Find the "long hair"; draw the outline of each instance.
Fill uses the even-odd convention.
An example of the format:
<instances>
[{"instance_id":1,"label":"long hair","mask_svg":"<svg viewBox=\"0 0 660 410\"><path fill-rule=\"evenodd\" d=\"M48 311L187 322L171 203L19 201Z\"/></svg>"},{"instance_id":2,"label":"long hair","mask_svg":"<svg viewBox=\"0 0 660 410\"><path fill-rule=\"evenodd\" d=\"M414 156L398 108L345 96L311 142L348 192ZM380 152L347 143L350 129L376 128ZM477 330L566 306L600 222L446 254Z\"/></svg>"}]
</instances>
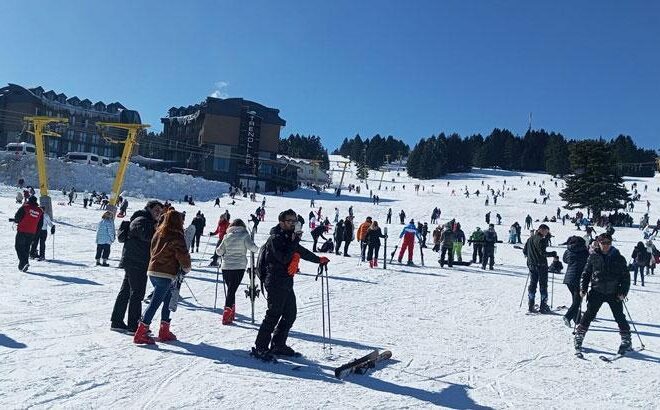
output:
<instances>
[{"instance_id":1,"label":"long hair","mask_svg":"<svg viewBox=\"0 0 660 410\"><path fill-rule=\"evenodd\" d=\"M372 221L372 222L369 229L371 230L375 230L379 228L378 223L377 221Z\"/></svg>"},{"instance_id":2,"label":"long hair","mask_svg":"<svg viewBox=\"0 0 660 410\"><path fill-rule=\"evenodd\" d=\"M175 208L171 208L166 212L164 213L162 222L159 225L156 231L157 234L162 235L175 234L179 234L183 235L183 218L181 213L173 209Z\"/></svg>"}]
</instances>

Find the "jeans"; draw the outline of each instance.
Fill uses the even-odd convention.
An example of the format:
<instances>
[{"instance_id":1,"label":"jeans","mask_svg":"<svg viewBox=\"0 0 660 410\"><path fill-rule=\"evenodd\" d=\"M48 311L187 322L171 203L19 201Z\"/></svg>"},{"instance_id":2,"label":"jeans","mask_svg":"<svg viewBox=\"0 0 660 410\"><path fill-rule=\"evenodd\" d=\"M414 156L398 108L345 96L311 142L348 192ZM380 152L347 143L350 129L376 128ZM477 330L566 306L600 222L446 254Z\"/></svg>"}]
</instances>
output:
<instances>
[{"instance_id":1,"label":"jeans","mask_svg":"<svg viewBox=\"0 0 660 410\"><path fill-rule=\"evenodd\" d=\"M580 295L580 289L579 284L574 286L567 284L567 287L571 293L572 301L571 305L564 316L568 319L573 320L577 323L579 319L579 314L582 298Z\"/></svg>"},{"instance_id":2,"label":"jeans","mask_svg":"<svg viewBox=\"0 0 660 410\"><path fill-rule=\"evenodd\" d=\"M111 246L110 244L97 244L95 259L97 260L101 259L106 260L108 259L110 254Z\"/></svg>"},{"instance_id":3,"label":"jeans","mask_svg":"<svg viewBox=\"0 0 660 410\"><path fill-rule=\"evenodd\" d=\"M614 318L618 325L620 334L625 335L630 334L630 327L623 312L623 302L619 300L616 294L605 295L593 290L587 294L587 307L586 311L583 315L577 328L577 332L584 335L588 329L592 321L596 316L602 304L606 302L608 303L613 314Z\"/></svg>"},{"instance_id":4,"label":"jeans","mask_svg":"<svg viewBox=\"0 0 660 410\"><path fill-rule=\"evenodd\" d=\"M296 297L293 288L283 287L267 287L267 309L265 317L260 326L258 334L255 343L256 349L268 349L269 345L276 346L285 346L290 329L295 321L297 313Z\"/></svg>"},{"instance_id":5,"label":"jeans","mask_svg":"<svg viewBox=\"0 0 660 410\"><path fill-rule=\"evenodd\" d=\"M235 302L235 295L244 276L245 271L244 269L232 270L227 270L223 269L222 271L223 279L227 287L227 292L225 302L225 307L230 307L234 306Z\"/></svg>"},{"instance_id":6,"label":"jeans","mask_svg":"<svg viewBox=\"0 0 660 410\"><path fill-rule=\"evenodd\" d=\"M158 308L163 304L161 311L161 322L170 322L170 315L169 306L171 295L171 291L172 279L150 276L150 280L154 288L151 300L142 318L142 322L149 326Z\"/></svg>"},{"instance_id":7,"label":"jeans","mask_svg":"<svg viewBox=\"0 0 660 410\"><path fill-rule=\"evenodd\" d=\"M19 261L19 269L22 269L29 261L30 247L33 241L34 235L27 233L17 232L15 239L15 248Z\"/></svg>"},{"instance_id":8,"label":"jeans","mask_svg":"<svg viewBox=\"0 0 660 410\"><path fill-rule=\"evenodd\" d=\"M530 301L534 301L535 297L537 285L538 284L539 289L541 297L541 304L547 304L547 300L548 296L547 292L548 272L548 267L545 265L538 265L529 267L530 277L530 281L528 289L528 297Z\"/></svg>"},{"instance_id":9,"label":"jeans","mask_svg":"<svg viewBox=\"0 0 660 410\"><path fill-rule=\"evenodd\" d=\"M112 323L122 323L128 306L128 317L127 324L128 328L132 330L137 329L137 327L141 312L141 304L145 294L147 280L146 265L144 269L131 267L124 267L125 275L118 295L116 299L111 318Z\"/></svg>"},{"instance_id":10,"label":"jeans","mask_svg":"<svg viewBox=\"0 0 660 410\"><path fill-rule=\"evenodd\" d=\"M638 270L639 272L641 281L641 285L644 286L644 271L645 267L637 265L637 263L633 263L634 272L633 270L634 274L633 284L636 284L637 280Z\"/></svg>"}]
</instances>

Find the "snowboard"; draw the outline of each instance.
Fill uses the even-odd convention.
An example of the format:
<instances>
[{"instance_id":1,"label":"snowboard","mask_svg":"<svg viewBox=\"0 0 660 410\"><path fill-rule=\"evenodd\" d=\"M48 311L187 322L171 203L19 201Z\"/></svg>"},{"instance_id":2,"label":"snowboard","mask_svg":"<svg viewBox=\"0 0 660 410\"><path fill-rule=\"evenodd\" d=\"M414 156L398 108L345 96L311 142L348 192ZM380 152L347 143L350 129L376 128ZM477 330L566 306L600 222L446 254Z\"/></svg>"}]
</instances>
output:
<instances>
[{"instance_id":1,"label":"snowboard","mask_svg":"<svg viewBox=\"0 0 660 410\"><path fill-rule=\"evenodd\" d=\"M356 359L335 369L335 377L340 379L352 373L363 374L369 369L375 367L376 363L388 359L392 357L392 352L388 350L379 353L378 348L370 353L358 359Z\"/></svg>"}]
</instances>

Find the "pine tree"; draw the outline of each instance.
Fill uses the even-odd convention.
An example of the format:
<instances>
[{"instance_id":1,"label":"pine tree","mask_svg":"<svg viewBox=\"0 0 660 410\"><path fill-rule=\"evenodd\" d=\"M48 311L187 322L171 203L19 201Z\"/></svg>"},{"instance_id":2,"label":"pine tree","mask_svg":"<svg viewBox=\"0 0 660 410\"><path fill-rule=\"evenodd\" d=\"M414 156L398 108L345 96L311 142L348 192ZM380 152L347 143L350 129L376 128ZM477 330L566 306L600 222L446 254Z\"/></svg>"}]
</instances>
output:
<instances>
[{"instance_id":1,"label":"pine tree","mask_svg":"<svg viewBox=\"0 0 660 410\"><path fill-rule=\"evenodd\" d=\"M367 179L369 174L369 169L367 165L364 161L360 161L356 163L357 170L356 174L358 178L358 179L363 181Z\"/></svg>"},{"instance_id":2,"label":"pine tree","mask_svg":"<svg viewBox=\"0 0 660 410\"><path fill-rule=\"evenodd\" d=\"M604 141L581 141L571 145L570 161L575 173L566 179L566 185L559 196L566 202L565 209L587 208L591 210L594 218L600 217L600 212L622 209L631 199L629 194L623 183L622 177L616 174L616 167L614 158Z\"/></svg>"},{"instance_id":3,"label":"pine tree","mask_svg":"<svg viewBox=\"0 0 660 410\"><path fill-rule=\"evenodd\" d=\"M552 175L558 175L562 176L569 173L570 169L569 153L568 146L562 135L552 133L545 148L545 168L546 172Z\"/></svg>"}]
</instances>

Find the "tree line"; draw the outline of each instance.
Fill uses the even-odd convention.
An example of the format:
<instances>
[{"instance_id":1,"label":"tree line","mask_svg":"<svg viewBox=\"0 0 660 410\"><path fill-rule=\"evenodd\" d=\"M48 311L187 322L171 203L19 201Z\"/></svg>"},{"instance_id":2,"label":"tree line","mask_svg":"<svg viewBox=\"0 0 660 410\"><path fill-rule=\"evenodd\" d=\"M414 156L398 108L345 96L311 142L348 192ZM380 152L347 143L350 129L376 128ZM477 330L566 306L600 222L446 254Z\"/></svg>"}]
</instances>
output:
<instances>
[{"instance_id":1,"label":"tree line","mask_svg":"<svg viewBox=\"0 0 660 410\"><path fill-rule=\"evenodd\" d=\"M297 134L290 134L288 138L279 140L278 154L289 156L289 157L313 160L321 160L320 169L329 170L329 162L328 153L321 142L321 138L317 136L313 135L306 136Z\"/></svg>"},{"instance_id":2,"label":"tree line","mask_svg":"<svg viewBox=\"0 0 660 410\"><path fill-rule=\"evenodd\" d=\"M402 141L391 136L384 138L377 134L370 138L363 140L358 133L356 136L350 139L345 137L340 147L332 153L336 155L341 155L349 158L357 164L358 168L363 167L374 169L378 169L385 164L387 157L389 163L395 163L400 158L404 158L408 156L410 151L410 147Z\"/></svg>"}]
</instances>

